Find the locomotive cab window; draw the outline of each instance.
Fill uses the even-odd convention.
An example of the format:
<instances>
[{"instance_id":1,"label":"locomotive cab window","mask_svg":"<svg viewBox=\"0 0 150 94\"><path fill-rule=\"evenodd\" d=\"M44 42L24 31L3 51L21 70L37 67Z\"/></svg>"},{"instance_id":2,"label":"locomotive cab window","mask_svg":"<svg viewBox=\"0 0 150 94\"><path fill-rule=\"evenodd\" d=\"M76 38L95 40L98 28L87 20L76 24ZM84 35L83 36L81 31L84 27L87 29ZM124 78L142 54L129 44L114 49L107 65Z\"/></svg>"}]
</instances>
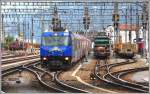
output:
<instances>
[{"instance_id":1,"label":"locomotive cab window","mask_svg":"<svg viewBox=\"0 0 150 94\"><path fill-rule=\"evenodd\" d=\"M43 37L42 40L42 45L45 46L66 46L71 45L71 40L69 38L71 37L65 36L51 36L49 37Z\"/></svg>"},{"instance_id":2,"label":"locomotive cab window","mask_svg":"<svg viewBox=\"0 0 150 94\"><path fill-rule=\"evenodd\" d=\"M95 44L109 44L109 39L107 38L95 38L95 42L94 40Z\"/></svg>"}]
</instances>

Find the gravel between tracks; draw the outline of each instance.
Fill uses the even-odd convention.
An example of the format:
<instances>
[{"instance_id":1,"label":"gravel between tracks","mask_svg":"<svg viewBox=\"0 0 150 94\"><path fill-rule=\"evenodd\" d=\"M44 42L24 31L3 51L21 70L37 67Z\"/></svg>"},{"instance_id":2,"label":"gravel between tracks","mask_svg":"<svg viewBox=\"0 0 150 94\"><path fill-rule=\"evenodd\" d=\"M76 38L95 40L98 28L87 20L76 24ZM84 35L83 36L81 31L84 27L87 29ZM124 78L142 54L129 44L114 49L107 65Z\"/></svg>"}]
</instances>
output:
<instances>
[{"instance_id":1,"label":"gravel between tracks","mask_svg":"<svg viewBox=\"0 0 150 94\"><path fill-rule=\"evenodd\" d=\"M147 74L139 75L141 78L137 78L135 79L135 77L133 77L138 75L135 75L136 73L140 73L141 74L140 72L133 72L133 73L129 73L129 74L121 76L121 79L134 83L142 84L142 85L149 85L149 83L147 81L144 81L144 79L143 78L145 77L145 75L147 75ZM148 73L149 71L142 71L142 74L144 72ZM137 81L139 79L140 81ZM147 77L147 76L146 77ZM149 77L149 76L148 76ZM143 78L142 77L143 77ZM137 79L137 80L136 79ZM142 79L143 79L143 80ZM141 81L142 80L142 81Z\"/></svg>"},{"instance_id":2,"label":"gravel between tracks","mask_svg":"<svg viewBox=\"0 0 150 94\"><path fill-rule=\"evenodd\" d=\"M84 83L79 82L76 78L72 76L72 74L76 68L77 68L79 64L78 63L75 67L70 70L63 73L60 78L62 81L68 84L81 89L86 90L93 93L99 93L97 92L101 93L99 92L103 93L107 93L105 91L99 90L88 86L83 84ZM91 84L93 83L90 79L90 73L93 72L95 67L96 61L95 59L92 59L91 62L87 63L85 61L85 64L84 62L82 66L76 74L77 76L81 78L84 82Z\"/></svg>"},{"instance_id":3,"label":"gravel between tracks","mask_svg":"<svg viewBox=\"0 0 150 94\"><path fill-rule=\"evenodd\" d=\"M21 74L22 77L19 77L19 73L17 72L14 73L3 78L2 86L2 90L7 93L50 93L51 91L41 86L35 76L36 75L34 75L31 73L27 71L23 71ZM20 79L21 83L16 83L16 79L17 80Z\"/></svg>"},{"instance_id":4,"label":"gravel between tracks","mask_svg":"<svg viewBox=\"0 0 150 94\"><path fill-rule=\"evenodd\" d=\"M115 87L110 87L106 84L102 83L104 82L98 81L94 81L90 80L90 73L93 72L93 71L95 67L96 61L98 60L94 59L90 62L92 63L84 64L77 74L77 76L78 76L87 83L92 84L96 84L99 86L97 87L103 88L114 91L122 93L121 92L127 93L132 92L130 91L128 92L128 89L124 89L118 88L118 89L117 91ZM136 63L124 65L116 67L112 69L113 72L127 69L134 68L144 67L146 66L145 62L142 61L144 60L139 59ZM108 64L112 64L122 62L127 60L123 59L110 59L109 61L108 59ZM91 91L89 88L89 91L96 93L101 92L103 91L101 91L92 89ZM100 70L100 71L105 69L103 68L101 69ZM105 63L101 64L99 65L105 65L103 64Z\"/></svg>"},{"instance_id":5,"label":"gravel between tracks","mask_svg":"<svg viewBox=\"0 0 150 94\"><path fill-rule=\"evenodd\" d=\"M115 72L123 70L132 69L130 68L135 68L146 67L147 66L145 62L141 61L141 59L137 60L137 61L138 62L129 64L113 67L115 68L111 68L110 72L111 70L111 72Z\"/></svg>"}]
</instances>

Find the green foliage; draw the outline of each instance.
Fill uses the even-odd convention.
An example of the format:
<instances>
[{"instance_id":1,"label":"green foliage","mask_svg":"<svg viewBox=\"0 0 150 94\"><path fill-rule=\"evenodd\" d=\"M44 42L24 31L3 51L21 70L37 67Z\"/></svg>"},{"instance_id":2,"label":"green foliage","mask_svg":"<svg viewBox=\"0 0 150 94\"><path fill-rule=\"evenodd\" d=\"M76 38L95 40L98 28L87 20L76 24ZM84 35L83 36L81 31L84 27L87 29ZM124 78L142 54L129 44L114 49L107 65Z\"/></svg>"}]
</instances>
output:
<instances>
[{"instance_id":1,"label":"green foliage","mask_svg":"<svg viewBox=\"0 0 150 94\"><path fill-rule=\"evenodd\" d=\"M3 45L5 49L9 49L10 43L11 45L14 41L14 37L8 36L5 38L5 43Z\"/></svg>"}]
</instances>

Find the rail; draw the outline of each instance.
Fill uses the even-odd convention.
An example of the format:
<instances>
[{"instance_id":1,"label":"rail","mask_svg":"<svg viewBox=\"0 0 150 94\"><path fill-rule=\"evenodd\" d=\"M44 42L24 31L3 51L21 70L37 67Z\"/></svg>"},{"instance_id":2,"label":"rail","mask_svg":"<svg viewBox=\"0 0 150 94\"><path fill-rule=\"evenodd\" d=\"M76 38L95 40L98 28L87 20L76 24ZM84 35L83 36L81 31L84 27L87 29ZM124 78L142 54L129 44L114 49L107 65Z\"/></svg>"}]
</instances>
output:
<instances>
[{"instance_id":1,"label":"rail","mask_svg":"<svg viewBox=\"0 0 150 94\"><path fill-rule=\"evenodd\" d=\"M104 77L100 77L99 73L97 72L100 72L96 69L100 68L98 64L98 61L95 67L95 69L94 73L97 78L100 79L100 80L112 85L112 84L115 85L124 87L130 89L142 92L147 93L148 91L148 89L142 86L138 85L128 82L124 82L118 78L117 78L110 72L110 68L118 66L127 64L134 63L137 61L135 60L131 62L130 63L128 59L127 61L119 63L113 64L106 64L103 66L100 67L106 67L106 69L107 73L102 76ZM138 70L136 69L131 69L134 70ZM109 76L109 80L107 79Z\"/></svg>"},{"instance_id":2,"label":"rail","mask_svg":"<svg viewBox=\"0 0 150 94\"><path fill-rule=\"evenodd\" d=\"M72 91L79 93L88 93L88 91L82 90L78 88L71 86L60 81L58 78L62 72L63 71L60 71L56 73L55 76L55 82L61 86L62 86Z\"/></svg>"}]
</instances>

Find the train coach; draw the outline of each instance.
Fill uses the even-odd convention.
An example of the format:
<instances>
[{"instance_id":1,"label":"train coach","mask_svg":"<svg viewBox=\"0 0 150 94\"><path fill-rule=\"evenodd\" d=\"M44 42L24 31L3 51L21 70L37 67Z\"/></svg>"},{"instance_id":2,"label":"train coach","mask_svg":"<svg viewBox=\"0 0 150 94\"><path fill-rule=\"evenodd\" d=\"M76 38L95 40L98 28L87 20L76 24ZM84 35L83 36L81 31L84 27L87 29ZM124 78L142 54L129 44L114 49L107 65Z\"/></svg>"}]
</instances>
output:
<instances>
[{"instance_id":1,"label":"train coach","mask_svg":"<svg viewBox=\"0 0 150 94\"><path fill-rule=\"evenodd\" d=\"M49 69L61 70L65 70L71 68L71 66L72 66L84 57L91 49L91 41L83 36L69 32L61 31L63 32L44 32L42 35L42 37L40 49L40 55L42 66L47 67Z\"/></svg>"}]
</instances>

